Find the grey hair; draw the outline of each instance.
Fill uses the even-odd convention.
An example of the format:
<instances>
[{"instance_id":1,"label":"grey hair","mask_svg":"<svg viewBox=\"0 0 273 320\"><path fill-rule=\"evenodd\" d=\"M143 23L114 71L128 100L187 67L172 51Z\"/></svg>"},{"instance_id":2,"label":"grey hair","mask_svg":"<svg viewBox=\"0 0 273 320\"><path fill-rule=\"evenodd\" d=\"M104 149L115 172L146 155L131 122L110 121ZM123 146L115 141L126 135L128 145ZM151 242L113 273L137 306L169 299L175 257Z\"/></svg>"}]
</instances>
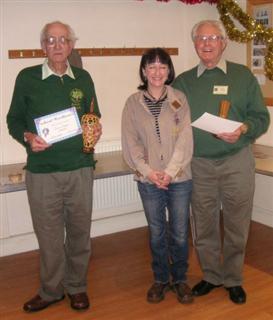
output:
<instances>
[{"instance_id":1,"label":"grey hair","mask_svg":"<svg viewBox=\"0 0 273 320\"><path fill-rule=\"evenodd\" d=\"M217 20L202 20L194 25L192 29L191 36L193 42L196 36L197 31L201 26L205 25L209 25L213 26L218 29L220 33L224 40L226 40L227 36L225 28L221 21Z\"/></svg>"},{"instance_id":2,"label":"grey hair","mask_svg":"<svg viewBox=\"0 0 273 320\"><path fill-rule=\"evenodd\" d=\"M51 25L55 24L59 24L63 26L67 29L68 33L68 37L71 42L72 40L73 45L74 45L77 39L78 39L75 34L74 30L70 27L71 26L60 21L52 21L54 22L47 23L43 28L41 31L40 36L40 40L41 46L47 37L48 30Z\"/></svg>"}]
</instances>

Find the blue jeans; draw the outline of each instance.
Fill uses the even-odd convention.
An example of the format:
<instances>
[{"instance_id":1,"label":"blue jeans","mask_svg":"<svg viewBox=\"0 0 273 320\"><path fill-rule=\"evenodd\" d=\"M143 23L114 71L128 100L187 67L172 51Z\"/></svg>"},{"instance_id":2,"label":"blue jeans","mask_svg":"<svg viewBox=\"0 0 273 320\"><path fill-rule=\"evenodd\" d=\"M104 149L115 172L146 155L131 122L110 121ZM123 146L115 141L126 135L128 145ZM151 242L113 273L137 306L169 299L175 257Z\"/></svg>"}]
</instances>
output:
<instances>
[{"instance_id":1,"label":"blue jeans","mask_svg":"<svg viewBox=\"0 0 273 320\"><path fill-rule=\"evenodd\" d=\"M170 275L173 283L186 282L186 274L188 267L188 236L189 214L189 207L192 188L192 179L184 182L170 184L167 190L160 189L152 184L138 182L138 188L142 201L150 233L150 243L152 258L152 269L154 274L154 278L156 282L166 283L170 281ZM166 209L167 207L169 215L167 220Z\"/></svg>"}]
</instances>

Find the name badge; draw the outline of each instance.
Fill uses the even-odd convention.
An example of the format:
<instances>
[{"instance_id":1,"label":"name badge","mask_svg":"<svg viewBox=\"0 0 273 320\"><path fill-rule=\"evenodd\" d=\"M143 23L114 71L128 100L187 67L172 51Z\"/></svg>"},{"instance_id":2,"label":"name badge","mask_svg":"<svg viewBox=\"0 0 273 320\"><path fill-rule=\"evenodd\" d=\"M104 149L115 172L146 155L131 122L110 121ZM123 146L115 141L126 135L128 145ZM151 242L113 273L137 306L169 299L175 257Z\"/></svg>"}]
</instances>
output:
<instances>
[{"instance_id":1,"label":"name badge","mask_svg":"<svg viewBox=\"0 0 273 320\"><path fill-rule=\"evenodd\" d=\"M227 95L228 93L228 86L214 86L213 89L213 94L218 95Z\"/></svg>"}]
</instances>

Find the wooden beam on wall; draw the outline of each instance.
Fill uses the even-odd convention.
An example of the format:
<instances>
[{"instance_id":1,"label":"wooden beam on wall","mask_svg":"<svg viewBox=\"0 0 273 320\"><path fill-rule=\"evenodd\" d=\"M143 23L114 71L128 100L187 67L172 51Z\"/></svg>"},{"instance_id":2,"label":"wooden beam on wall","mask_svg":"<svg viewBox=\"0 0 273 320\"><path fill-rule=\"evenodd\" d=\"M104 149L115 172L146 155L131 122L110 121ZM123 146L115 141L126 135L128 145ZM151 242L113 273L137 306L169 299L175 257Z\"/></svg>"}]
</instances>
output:
<instances>
[{"instance_id":1,"label":"wooden beam on wall","mask_svg":"<svg viewBox=\"0 0 273 320\"><path fill-rule=\"evenodd\" d=\"M97 56L95 57L104 56L141 56L144 52L151 48L127 48L75 48L82 57ZM10 59L34 58L47 57L41 49L18 49L14 50L8 50L9 58ZM163 48L171 55L178 55L178 48Z\"/></svg>"}]
</instances>

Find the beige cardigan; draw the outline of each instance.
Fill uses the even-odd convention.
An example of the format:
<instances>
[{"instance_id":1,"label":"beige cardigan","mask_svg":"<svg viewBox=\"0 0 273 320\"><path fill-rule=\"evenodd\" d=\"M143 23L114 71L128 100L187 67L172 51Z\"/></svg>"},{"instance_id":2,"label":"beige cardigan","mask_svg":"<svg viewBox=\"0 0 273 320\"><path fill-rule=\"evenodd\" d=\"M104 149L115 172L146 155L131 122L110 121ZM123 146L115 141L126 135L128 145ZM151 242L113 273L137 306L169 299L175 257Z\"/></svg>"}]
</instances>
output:
<instances>
[{"instance_id":1,"label":"beige cardigan","mask_svg":"<svg viewBox=\"0 0 273 320\"><path fill-rule=\"evenodd\" d=\"M144 182L152 183L146 178L152 170L164 171L173 178L171 183L179 182L191 179L191 175L190 162L192 157L193 147L193 141L189 107L185 95L181 92L167 85L167 98L164 102L159 117L159 123L161 142L160 144L155 129L155 119L145 104L142 90L132 95L127 100L122 115L122 149L124 158L127 163L135 172L135 179Z\"/></svg>"}]
</instances>

